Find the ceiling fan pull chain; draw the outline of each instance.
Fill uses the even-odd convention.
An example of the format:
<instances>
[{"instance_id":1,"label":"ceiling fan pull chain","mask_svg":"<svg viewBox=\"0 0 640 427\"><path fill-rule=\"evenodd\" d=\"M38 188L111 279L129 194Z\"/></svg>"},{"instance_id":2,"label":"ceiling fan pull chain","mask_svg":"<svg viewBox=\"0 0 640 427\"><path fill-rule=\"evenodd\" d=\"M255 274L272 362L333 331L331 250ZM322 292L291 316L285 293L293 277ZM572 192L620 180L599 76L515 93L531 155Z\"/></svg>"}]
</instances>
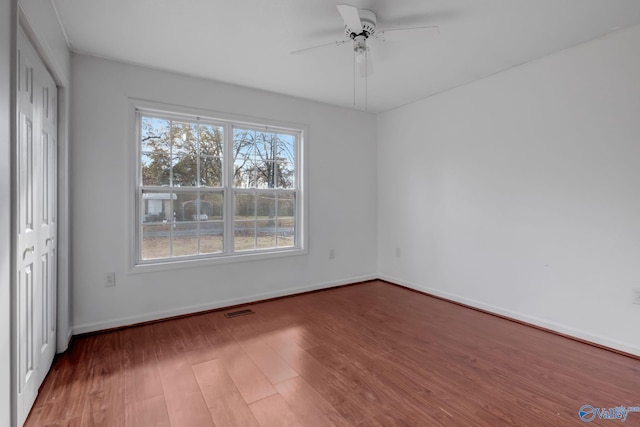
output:
<instances>
[{"instance_id":1,"label":"ceiling fan pull chain","mask_svg":"<svg viewBox=\"0 0 640 427\"><path fill-rule=\"evenodd\" d=\"M356 54L354 50L353 55L353 105L355 108L356 104Z\"/></svg>"},{"instance_id":2,"label":"ceiling fan pull chain","mask_svg":"<svg viewBox=\"0 0 640 427\"><path fill-rule=\"evenodd\" d=\"M364 75L365 85L365 96L364 111L366 112L368 109L368 47L364 52L364 62L365 60L364 67L365 71Z\"/></svg>"}]
</instances>

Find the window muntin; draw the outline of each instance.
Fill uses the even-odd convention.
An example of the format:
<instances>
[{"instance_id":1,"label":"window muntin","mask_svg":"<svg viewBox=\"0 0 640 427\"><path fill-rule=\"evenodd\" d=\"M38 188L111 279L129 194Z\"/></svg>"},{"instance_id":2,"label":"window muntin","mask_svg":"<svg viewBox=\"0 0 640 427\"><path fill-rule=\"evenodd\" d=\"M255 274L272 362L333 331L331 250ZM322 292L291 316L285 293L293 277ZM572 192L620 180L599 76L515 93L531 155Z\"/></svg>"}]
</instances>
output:
<instances>
[{"instance_id":1,"label":"window muntin","mask_svg":"<svg viewBox=\"0 0 640 427\"><path fill-rule=\"evenodd\" d=\"M136 214L137 246L136 264L154 264L178 260L210 258L257 253L270 253L301 248L299 211L301 194L298 187L300 169L298 156L302 131L254 125L229 121L140 109L136 111L138 157Z\"/></svg>"}]
</instances>

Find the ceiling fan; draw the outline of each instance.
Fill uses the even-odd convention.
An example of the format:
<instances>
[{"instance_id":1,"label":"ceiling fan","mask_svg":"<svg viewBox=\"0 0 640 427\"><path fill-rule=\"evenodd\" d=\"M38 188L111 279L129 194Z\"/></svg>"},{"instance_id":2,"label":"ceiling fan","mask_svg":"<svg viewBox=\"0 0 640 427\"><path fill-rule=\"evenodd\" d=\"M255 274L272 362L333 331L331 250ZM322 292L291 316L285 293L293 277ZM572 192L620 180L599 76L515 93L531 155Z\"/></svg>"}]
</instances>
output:
<instances>
[{"instance_id":1,"label":"ceiling fan","mask_svg":"<svg viewBox=\"0 0 640 427\"><path fill-rule=\"evenodd\" d=\"M424 26L405 28L377 29L377 16L373 11L365 9L359 9L354 6L343 4L336 5L344 23L344 33L347 38L345 39L295 50L289 53L293 55L305 53L321 48L344 45L351 42L353 51L354 77L354 106L355 104L355 77L356 63L359 69L360 76L365 78L365 88L368 75L372 74L373 69L368 58L369 47L366 43L370 40L382 42L391 41L414 40L434 40L440 33L438 26Z\"/></svg>"}]
</instances>

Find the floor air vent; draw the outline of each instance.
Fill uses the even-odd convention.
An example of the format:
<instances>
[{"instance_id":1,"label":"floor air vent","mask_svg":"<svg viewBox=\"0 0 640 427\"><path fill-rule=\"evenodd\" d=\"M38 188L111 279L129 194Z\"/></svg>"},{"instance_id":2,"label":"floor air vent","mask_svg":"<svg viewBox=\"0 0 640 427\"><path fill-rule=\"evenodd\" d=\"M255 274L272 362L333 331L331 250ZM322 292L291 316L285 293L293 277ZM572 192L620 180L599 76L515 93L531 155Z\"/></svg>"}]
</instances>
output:
<instances>
[{"instance_id":1,"label":"floor air vent","mask_svg":"<svg viewBox=\"0 0 640 427\"><path fill-rule=\"evenodd\" d=\"M255 312L250 309L245 309L241 310L225 313L225 317L230 318L232 318L245 315L254 314Z\"/></svg>"}]
</instances>

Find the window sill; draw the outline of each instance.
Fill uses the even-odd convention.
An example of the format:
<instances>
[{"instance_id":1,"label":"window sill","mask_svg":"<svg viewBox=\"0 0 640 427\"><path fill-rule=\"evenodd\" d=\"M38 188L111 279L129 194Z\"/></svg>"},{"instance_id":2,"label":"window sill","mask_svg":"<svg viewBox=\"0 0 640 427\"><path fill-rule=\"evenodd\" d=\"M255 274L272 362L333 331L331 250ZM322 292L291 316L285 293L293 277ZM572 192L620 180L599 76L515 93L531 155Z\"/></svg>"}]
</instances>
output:
<instances>
[{"instance_id":1,"label":"window sill","mask_svg":"<svg viewBox=\"0 0 640 427\"><path fill-rule=\"evenodd\" d=\"M283 250L264 252L239 253L231 255L224 255L207 258L174 259L142 264L134 264L130 269L129 274L140 274L164 271L178 270L188 268L196 268L209 267L233 263L250 262L292 257L309 254L307 249L292 248Z\"/></svg>"}]
</instances>

